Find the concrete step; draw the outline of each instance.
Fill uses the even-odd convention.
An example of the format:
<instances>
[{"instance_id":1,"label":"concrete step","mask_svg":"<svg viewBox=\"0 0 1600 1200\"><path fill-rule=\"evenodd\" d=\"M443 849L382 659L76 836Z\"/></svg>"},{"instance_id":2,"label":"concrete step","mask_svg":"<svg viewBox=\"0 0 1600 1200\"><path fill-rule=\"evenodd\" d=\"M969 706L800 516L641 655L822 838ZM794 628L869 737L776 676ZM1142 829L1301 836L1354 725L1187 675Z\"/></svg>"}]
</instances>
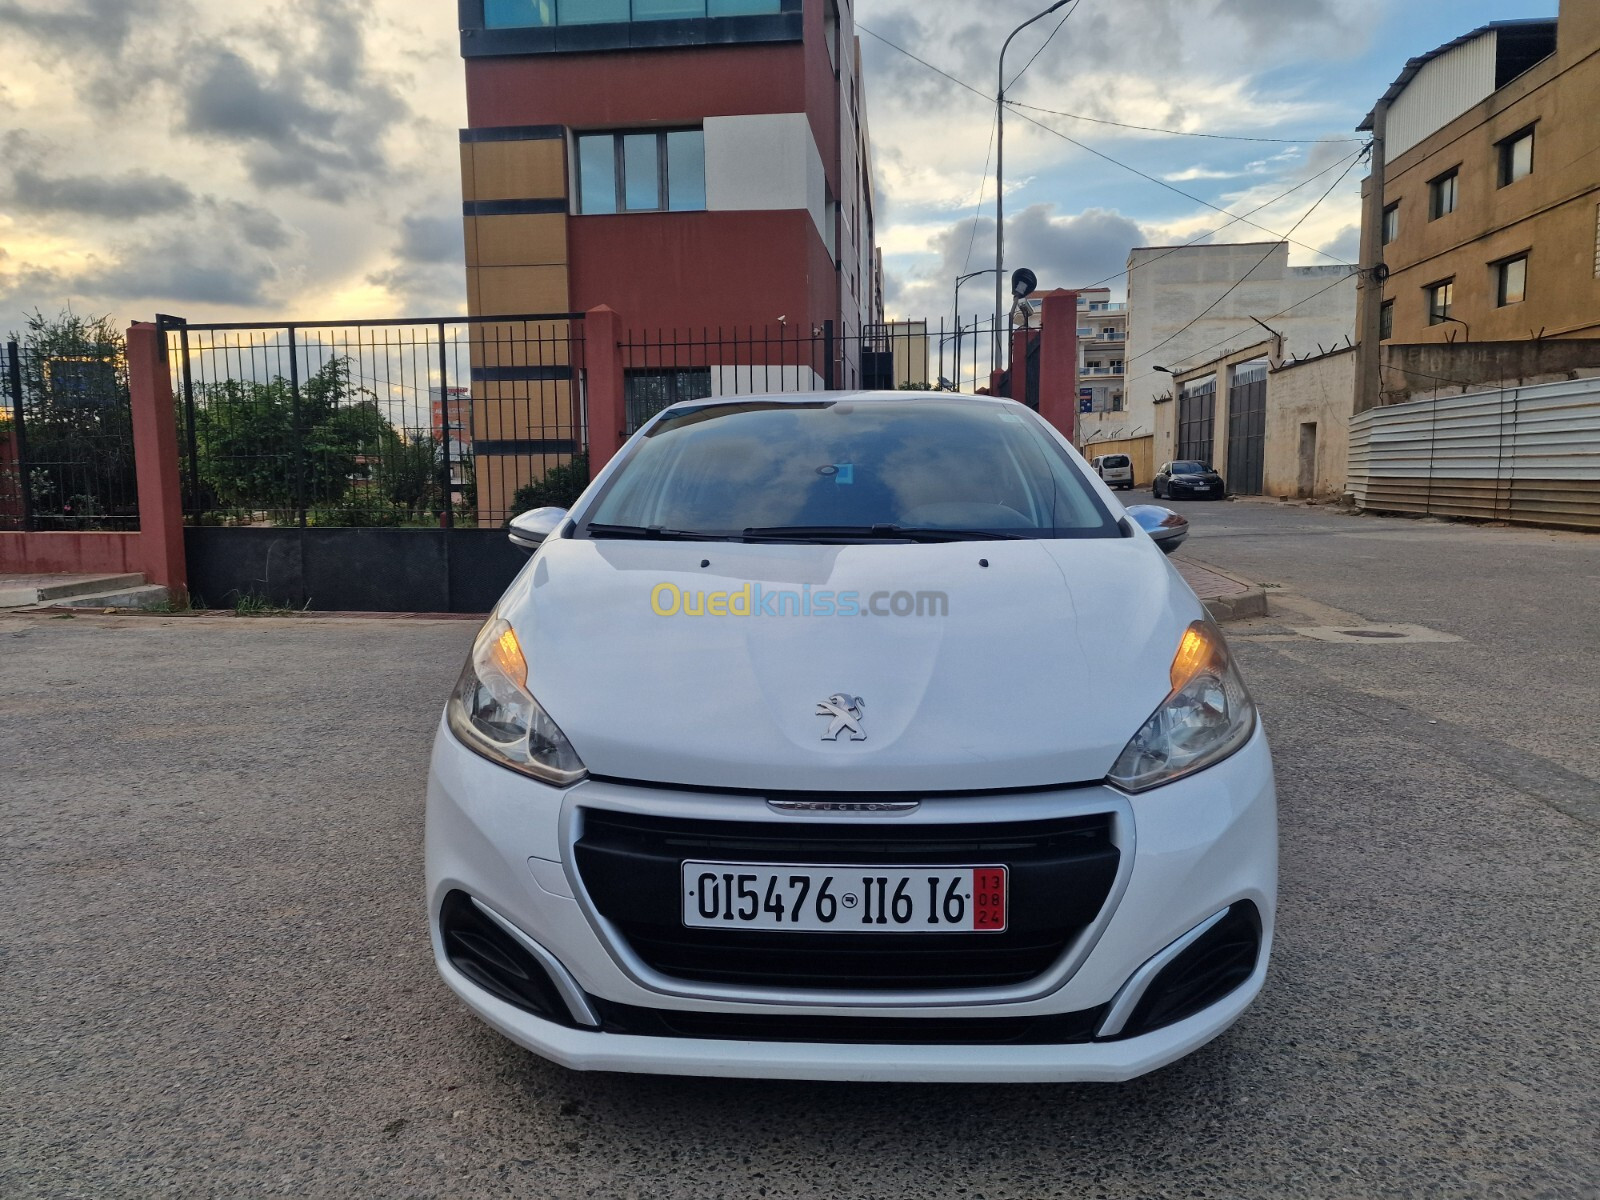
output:
<instances>
[{"instance_id":1,"label":"concrete step","mask_svg":"<svg viewBox=\"0 0 1600 1200\"><path fill-rule=\"evenodd\" d=\"M141 574L103 574L99 575L12 576L0 575L0 608L18 608L58 602L80 596L119 591L144 585L145 577Z\"/></svg>"},{"instance_id":2,"label":"concrete step","mask_svg":"<svg viewBox=\"0 0 1600 1200\"><path fill-rule=\"evenodd\" d=\"M164 585L141 585L73 596L45 602L54 607L66 607L70 608L144 610L165 606L170 600L170 591Z\"/></svg>"}]
</instances>

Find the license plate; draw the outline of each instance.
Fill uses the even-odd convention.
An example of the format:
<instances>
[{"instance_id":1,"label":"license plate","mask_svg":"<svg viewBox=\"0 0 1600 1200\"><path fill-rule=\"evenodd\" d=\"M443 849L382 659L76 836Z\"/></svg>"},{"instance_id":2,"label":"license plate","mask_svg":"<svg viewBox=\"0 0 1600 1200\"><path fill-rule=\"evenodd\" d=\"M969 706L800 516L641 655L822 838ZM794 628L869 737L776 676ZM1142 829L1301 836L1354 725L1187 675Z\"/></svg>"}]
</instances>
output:
<instances>
[{"instance_id":1,"label":"license plate","mask_svg":"<svg viewBox=\"0 0 1600 1200\"><path fill-rule=\"evenodd\" d=\"M1008 917L1008 872L1006 867L881 867L685 862L682 866L682 920L689 927L808 932L895 933L1004 932Z\"/></svg>"}]
</instances>

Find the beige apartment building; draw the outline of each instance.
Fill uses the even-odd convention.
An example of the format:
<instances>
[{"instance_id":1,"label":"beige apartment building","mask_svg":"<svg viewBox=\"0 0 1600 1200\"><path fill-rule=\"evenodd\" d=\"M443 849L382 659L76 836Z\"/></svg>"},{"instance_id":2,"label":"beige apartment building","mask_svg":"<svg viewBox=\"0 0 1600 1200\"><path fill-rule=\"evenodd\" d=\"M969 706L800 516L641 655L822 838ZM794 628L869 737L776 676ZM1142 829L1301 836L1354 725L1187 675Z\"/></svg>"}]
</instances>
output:
<instances>
[{"instance_id":1,"label":"beige apartment building","mask_svg":"<svg viewBox=\"0 0 1600 1200\"><path fill-rule=\"evenodd\" d=\"M1600 105L1600 0L1561 0L1558 20L1496 21L1410 62L1361 129L1384 126L1386 177L1382 226L1385 267L1381 333L1386 343L1475 342L1600 337L1600 148L1596 144Z\"/></svg>"}]
</instances>

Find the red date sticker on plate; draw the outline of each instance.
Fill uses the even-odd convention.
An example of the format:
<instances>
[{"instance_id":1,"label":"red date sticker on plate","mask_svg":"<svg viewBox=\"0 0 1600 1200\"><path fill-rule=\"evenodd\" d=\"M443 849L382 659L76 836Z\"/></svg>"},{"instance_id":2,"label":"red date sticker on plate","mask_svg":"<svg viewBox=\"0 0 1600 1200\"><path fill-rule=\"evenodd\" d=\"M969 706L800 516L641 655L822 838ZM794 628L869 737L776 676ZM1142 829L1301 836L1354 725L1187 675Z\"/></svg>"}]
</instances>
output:
<instances>
[{"instance_id":1,"label":"red date sticker on plate","mask_svg":"<svg viewBox=\"0 0 1600 1200\"><path fill-rule=\"evenodd\" d=\"M1006 926L1006 872L1002 869L988 869L978 868L973 871L973 930L1004 930Z\"/></svg>"}]
</instances>

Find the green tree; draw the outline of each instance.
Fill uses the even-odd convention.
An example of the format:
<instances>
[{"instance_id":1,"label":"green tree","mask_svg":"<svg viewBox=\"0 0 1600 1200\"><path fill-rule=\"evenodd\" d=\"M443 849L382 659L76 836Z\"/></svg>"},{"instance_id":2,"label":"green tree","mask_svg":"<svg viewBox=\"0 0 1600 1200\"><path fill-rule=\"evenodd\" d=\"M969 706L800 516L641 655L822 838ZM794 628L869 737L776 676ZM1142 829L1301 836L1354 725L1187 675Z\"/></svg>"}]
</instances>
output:
<instances>
[{"instance_id":1,"label":"green tree","mask_svg":"<svg viewBox=\"0 0 1600 1200\"><path fill-rule=\"evenodd\" d=\"M550 468L542 479L519 488L514 495L511 516L540 507L555 507L570 508L588 485L590 476L587 452L579 452L567 462Z\"/></svg>"},{"instance_id":2,"label":"green tree","mask_svg":"<svg viewBox=\"0 0 1600 1200\"><path fill-rule=\"evenodd\" d=\"M301 384L297 418L293 385L280 375L267 381L228 379L196 387L195 422L200 478L210 506L247 514L265 510L279 520L294 513L301 493L307 505L343 505L354 486L367 484L393 445L405 442L384 415L372 390L354 386L349 358L330 359Z\"/></svg>"}]
</instances>

